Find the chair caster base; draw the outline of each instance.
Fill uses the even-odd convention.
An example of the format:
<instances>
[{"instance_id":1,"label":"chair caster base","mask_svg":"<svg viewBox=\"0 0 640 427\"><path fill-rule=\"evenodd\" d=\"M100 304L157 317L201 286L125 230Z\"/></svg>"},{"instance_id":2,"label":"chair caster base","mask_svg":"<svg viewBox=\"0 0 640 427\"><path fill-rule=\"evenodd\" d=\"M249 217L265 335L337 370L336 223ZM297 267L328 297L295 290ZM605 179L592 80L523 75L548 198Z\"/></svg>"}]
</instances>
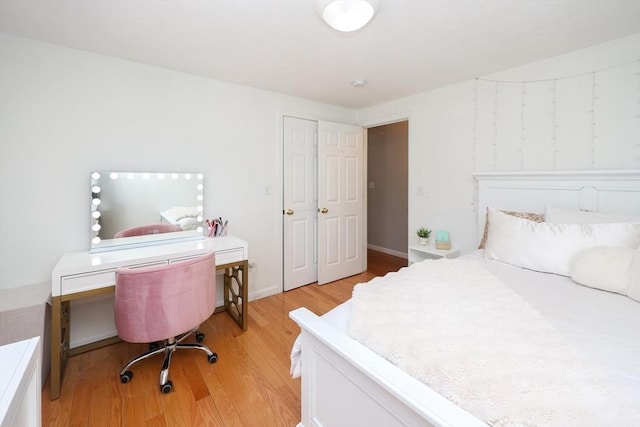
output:
<instances>
[{"instance_id":1,"label":"chair caster base","mask_svg":"<svg viewBox=\"0 0 640 427\"><path fill-rule=\"evenodd\" d=\"M211 364L216 363L218 359L218 357L217 353L213 353L212 355L208 356L208 362Z\"/></svg>"},{"instance_id":2,"label":"chair caster base","mask_svg":"<svg viewBox=\"0 0 640 427\"><path fill-rule=\"evenodd\" d=\"M126 371L126 372L120 375L120 379L121 383L125 384L131 381L133 374L131 371Z\"/></svg>"},{"instance_id":3,"label":"chair caster base","mask_svg":"<svg viewBox=\"0 0 640 427\"><path fill-rule=\"evenodd\" d=\"M166 382L168 383L162 384L160 386L160 391L164 394L170 393L172 391L173 387L172 381L170 380Z\"/></svg>"},{"instance_id":4,"label":"chair caster base","mask_svg":"<svg viewBox=\"0 0 640 427\"><path fill-rule=\"evenodd\" d=\"M204 334L200 332L196 332L195 337L197 342L200 343L204 340L205 335Z\"/></svg>"}]
</instances>

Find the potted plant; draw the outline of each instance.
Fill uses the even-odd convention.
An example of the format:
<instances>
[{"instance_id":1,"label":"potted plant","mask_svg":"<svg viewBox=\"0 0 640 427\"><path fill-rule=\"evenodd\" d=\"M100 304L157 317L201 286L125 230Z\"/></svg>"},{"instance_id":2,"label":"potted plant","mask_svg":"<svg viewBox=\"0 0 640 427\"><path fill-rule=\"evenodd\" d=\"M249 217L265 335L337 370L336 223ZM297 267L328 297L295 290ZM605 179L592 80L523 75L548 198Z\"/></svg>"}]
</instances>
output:
<instances>
[{"instance_id":1,"label":"potted plant","mask_svg":"<svg viewBox=\"0 0 640 427\"><path fill-rule=\"evenodd\" d=\"M421 227L417 230L417 234L419 238L419 243L422 245L427 245L428 239L431 233L431 230L425 227Z\"/></svg>"}]
</instances>

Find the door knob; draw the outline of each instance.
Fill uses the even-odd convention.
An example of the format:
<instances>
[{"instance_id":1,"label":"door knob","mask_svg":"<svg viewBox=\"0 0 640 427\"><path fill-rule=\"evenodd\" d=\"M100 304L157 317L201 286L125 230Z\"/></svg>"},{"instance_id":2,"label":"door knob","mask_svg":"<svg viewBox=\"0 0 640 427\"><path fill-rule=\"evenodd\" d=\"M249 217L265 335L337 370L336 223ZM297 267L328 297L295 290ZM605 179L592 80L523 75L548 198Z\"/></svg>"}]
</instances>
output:
<instances>
[{"instance_id":1,"label":"door knob","mask_svg":"<svg viewBox=\"0 0 640 427\"><path fill-rule=\"evenodd\" d=\"M293 215L294 213L295 212L291 209L288 209L285 211L286 215Z\"/></svg>"},{"instance_id":2,"label":"door knob","mask_svg":"<svg viewBox=\"0 0 640 427\"><path fill-rule=\"evenodd\" d=\"M328 212L328 209L325 207L321 209L318 209L318 212L325 214Z\"/></svg>"}]
</instances>

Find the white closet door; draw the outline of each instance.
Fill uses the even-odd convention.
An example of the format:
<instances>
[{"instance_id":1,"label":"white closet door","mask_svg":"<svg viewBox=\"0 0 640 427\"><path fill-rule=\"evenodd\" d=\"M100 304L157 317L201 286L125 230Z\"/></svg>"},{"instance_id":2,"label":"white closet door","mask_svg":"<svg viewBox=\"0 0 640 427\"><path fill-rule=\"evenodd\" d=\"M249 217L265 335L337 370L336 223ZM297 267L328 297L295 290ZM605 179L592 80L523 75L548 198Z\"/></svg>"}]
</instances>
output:
<instances>
[{"instance_id":1,"label":"white closet door","mask_svg":"<svg viewBox=\"0 0 640 427\"><path fill-rule=\"evenodd\" d=\"M366 261L364 235L365 215L364 192L364 131L362 127L319 121L318 126L318 284L324 284L365 271Z\"/></svg>"},{"instance_id":2,"label":"white closet door","mask_svg":"<svg viewBox=\"0 0 640 427\"><path fill-rule=\"evenodd\" d=\"M290 290L317 281L318 264L317 249L317 133L318 125L316 121L306 120L289 117L284 117L283 127L284 131L283 142L284 163L283 220L283 247L284 291Z\"/></svg>"}]
</instances>

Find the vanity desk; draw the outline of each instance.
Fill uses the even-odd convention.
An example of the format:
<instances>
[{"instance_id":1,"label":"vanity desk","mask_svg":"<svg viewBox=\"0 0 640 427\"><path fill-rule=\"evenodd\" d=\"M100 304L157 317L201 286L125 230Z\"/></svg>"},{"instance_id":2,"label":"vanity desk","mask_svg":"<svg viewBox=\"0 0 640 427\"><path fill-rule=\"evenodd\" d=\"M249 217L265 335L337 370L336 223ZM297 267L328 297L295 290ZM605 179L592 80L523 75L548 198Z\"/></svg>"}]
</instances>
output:
<instances>
[{"instance_id":1,"label":"vanity desk","mask_svg":"<svg viewBox=\"0 0 640 427\"><path fill-rule=\"evenodd\" d=\"M115 288L115 271L120 267L139 267L172 263L196 257L213 250L216 256L216 270L224 270L224 308L243 331L247 331L248 321L247 313L248 301L248 243L234 236L229 235L220 237L211 238L97 253L91 253L87 251L64 253L52 272L51 344L51 400L57 399L60 395L61 385L67 358L74 355L120 341L119 337L115 336L70 349L71 309L71 301L107 293L113 293Z\"/></svg>"}]
</instances>

